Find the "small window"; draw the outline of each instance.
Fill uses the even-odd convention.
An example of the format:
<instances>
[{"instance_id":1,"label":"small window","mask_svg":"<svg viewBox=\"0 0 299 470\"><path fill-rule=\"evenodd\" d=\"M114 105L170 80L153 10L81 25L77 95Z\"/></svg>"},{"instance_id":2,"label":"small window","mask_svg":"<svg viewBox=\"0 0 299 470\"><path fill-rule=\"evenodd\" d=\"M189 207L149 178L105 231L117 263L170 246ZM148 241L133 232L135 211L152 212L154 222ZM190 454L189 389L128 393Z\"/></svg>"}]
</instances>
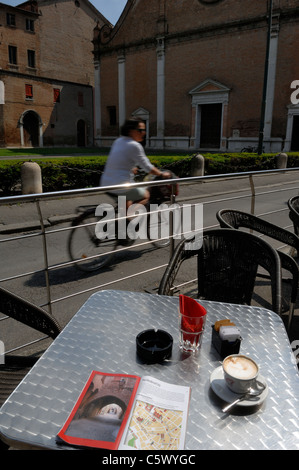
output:
<instances>
[{"instance_id":1,"label":"small window","mask_svg":"<svg viewBox=\"0 0 299 470\"><path fill-rule=\"evenodd\" d=\"M116 106L108 106L109 121L109 122L111 126L115 126L117 123L116 110Z\"/></svg>"},{"instance_id":2,"label":"small window","mask_svg":"<svg viewBox=\"0 0 299 470\"><path fill-rule=\"evenodd\" d=\"M13 46L8 46L9 58L9 63L15 65L17 64L17 47Z\"/></svg>"},{"instance_id":3,"label":"small window","mask_svg":"<svg viewBox=\"0 0 299 470\"><path fill-rule=\"evenodd\" d=\"M78 106L82 106L84 105L83 94L82 92L78 92Z\"/></svg>"},{"instance_id":4,"label":"small window","mask_svg":"<svg viewBox=\"0 0 299 470\"><path fill-rule=\"evenodd\" d=\"M30 19L26 19L26 31L34 32L34 20Z\"/></svg>"},{"instance_id":5,"label":"small window","mask_svg":"<svg viewBox=\"0 0 299 470\"><path fill-rule=\"evenodd\" d=\"M33 86L29 84L25 84L25 91L26 99L31 99L32 101L33 97Z\"/></svg>"},{"instance_id":6,"label":"small window","mask_svg":"<svg viewBox=\"0 0 299 470\"><path fill-rule=\"evenodd\" d=\"M35 51L31 50L29 50L27 51L28 63L28 67L35 68Z\"/></svg>"},{"instance_id":7,"label":"small window","mask_svg":"<svg viewBox=\"0 0 299 470\"><path fill-rule=\"evenodd\" d=\"M10 26L16 26L16 19L15 14L7 13L6 15L7 25Z\"/></svg>"},{"instance_id":8,"label":"small window","mask_svg":"<svg viewBox=\"0 0 299 470\"><path fill-rule=\"evenodd\" d=\"M56 87L53 91L54 95L54 103L60 103L60 89L56 89Z\"/></svg>"}]
</instances>

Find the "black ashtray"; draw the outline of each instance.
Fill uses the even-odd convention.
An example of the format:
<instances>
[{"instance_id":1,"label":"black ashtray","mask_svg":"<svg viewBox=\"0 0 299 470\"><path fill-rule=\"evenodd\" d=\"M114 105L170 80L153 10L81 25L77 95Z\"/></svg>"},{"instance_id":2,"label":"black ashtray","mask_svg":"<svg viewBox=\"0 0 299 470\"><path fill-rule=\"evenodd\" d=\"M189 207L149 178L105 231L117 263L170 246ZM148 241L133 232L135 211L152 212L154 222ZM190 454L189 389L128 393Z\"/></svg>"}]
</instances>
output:
<instances>
[{"instance_id":1,"label":"black ashtray","mask_svg":"<svg viewBox=\"0 0 299 470\"><path fill-rule=\"evenodd\" d=\"M149 329L151 330L145 330L141 332L136 336L136 340L137 354L144 362L149 363L158 363L170 357L172 353L173 338L170 334L163 330Z\"/></svg>"}]
</instances>

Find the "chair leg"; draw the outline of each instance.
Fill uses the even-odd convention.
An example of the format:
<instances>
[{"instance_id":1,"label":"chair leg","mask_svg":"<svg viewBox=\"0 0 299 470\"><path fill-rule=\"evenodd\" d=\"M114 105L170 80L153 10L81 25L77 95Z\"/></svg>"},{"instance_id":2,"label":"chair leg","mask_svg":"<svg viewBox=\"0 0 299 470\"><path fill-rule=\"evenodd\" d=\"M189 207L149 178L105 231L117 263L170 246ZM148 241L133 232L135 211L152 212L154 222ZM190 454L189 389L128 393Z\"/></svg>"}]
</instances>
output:
<instances>
[{"instance_id":1,"label":"chair leg","mask_svg":"<svg viewBox=\"0 0 299 470\"><path fill-rule=\"evenodd\" d=\"M8 450L10 446L6 444L0 439L0 452L2 451L6 451Z\"/></svg>"},{"instance_id":2,"label":"chair leg","mask_svg":"<svg viewBox=\"0 0 299 470\"><path fill-rule=\"evenodd\" d=\"M291 325L293 317L294 311L294 304L292 301L290 304L289 314L288 315L288 319L287 332L290 333Z\"/></svg>"}]
</instances>

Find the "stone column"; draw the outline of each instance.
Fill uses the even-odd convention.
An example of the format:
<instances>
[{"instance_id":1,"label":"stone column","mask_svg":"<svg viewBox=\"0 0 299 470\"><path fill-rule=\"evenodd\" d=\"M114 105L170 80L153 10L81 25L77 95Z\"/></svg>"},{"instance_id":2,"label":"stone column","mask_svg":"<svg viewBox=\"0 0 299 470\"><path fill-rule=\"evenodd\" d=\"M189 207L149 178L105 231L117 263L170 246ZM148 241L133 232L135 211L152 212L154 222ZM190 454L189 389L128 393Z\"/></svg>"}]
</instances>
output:
<instances>
[{"instance_id":1,"label":"stone column","mask_svg":"<svg viewBox=\"0 0 299 470\"><path fill-rule=\"evenodd\" d=\"M21 122L19 126L20 130L20 137L21 143L21 147L24 147L24 133L23 122Z\"/></svg>"},{"instance_id":2,"label":"stone column","mask_svg":"<svg viewBox=\"0 0 299 470\"><path fill-rule=\"evenodd\" d=\"M5 147L5 136L4 119L4 115L5 95L5 87L4 82L0 80L0 147ZM0 345L1 347L1 343L0 341Z\"/></svg>"},{"instance_id":3,"label":"stone column","mask_svg":"<svg viewBox=\"0 0 299 470\"><path fill-rule=\"evenodd\" d=\"M164 36L157 39L158 42L156 51L157 53L157 138L159 146L164 146L165 116L165 53Z\"/></svg>"},{"instance_id":4,"label":"stone column","mask_svg":"<svg viewBox=\"0 0 299 470\"><path fill-rule=\"evenodd\" d=\"M272 17L272 23L270 40L269 51L268 78L267 84L266 105L265 112L264 135L264 141L269 143L269 148L264 149L270 151L271 147L270 142L271 138L272 120L273 114L274 94L275 90L276 70L277 56L278 44L279 22L279 15L275 13Z\"/></svg>"},{"instance_id":5,"label":"stone column","mask_svg":"<svg viewBox=\"0 0 299 470\"><path fill-rule=\"evenodd\" d=\"M119 126L122 126L125 121L126 117L126 100L125 79L125 58L124 54L118 57L118 88L119 110Z\"/></svg>"},{"instance_id":6,"label":"stone column","mask_svg":"<svg viewBox=\"0 0 299 470\"><path fill-rule=\"evenodd\" d=\"M227 131L228 123L228 101L224 101L222 104L222 121L221 136L220 147L221 151L225 151L227 148L227 143L228 129Z\"/></svg>"},{"instance_id":7,"label":"stone column","mask_svg":"<svg viewBox=\"0 0 299 470\"><path fill-rule=\"evenodd\" d=\"M98 60L94 62L94 137L96 142L99 138L100 140L101 132L101 99L100 76L100 61ZM102 142L98 142L99 147L101 143Z\"/></svg>"}]
</instances>

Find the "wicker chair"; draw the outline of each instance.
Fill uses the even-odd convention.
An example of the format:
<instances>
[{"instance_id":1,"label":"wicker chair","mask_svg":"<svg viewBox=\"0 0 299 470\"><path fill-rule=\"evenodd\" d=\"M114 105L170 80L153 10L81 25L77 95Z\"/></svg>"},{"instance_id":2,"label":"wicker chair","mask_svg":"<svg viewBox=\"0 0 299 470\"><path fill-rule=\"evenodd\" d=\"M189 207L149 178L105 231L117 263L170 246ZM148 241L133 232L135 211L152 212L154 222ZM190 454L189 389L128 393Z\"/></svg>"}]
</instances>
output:
<instances>
[{"instance_id":1,"label":"wicker chair","mask_svg":"<svg viewBox=\"0 0 299 470\"><path fill-rule=\"evenodd\" d=\"M186 239L181 240L177 246L165 271L159 286L158 295L173 295L176 288L175 281L183 262L197 256L197 293L195 297L215 301L250 305L253 295L258 266L262 266L269 274L271 281L272 308L277 314L281 315L281 264L277 251L262 239L252 234L232 229L210 229L203 232L202 247L196 250L186 249Z\"/></svg>"},{"instance_id":2,"label":"wicker chair","mask_svg":"<svg viewBox=\"0 0 299 470\"><path fill-rule=\"evenodd\" d=\"M0 312L6 316L10 317L54 339L60 333L61 328L55 318L44 310L0 286ZM17 355L5 354L3 364L0 364L0 407L29 371L38 359L38 357ZM0 441L0 448L4 449L8 447Z\"/></svg>"},{"instance_id":3,"label":"wicker chair","mask_svg":"<svg viewBox=\"0 0 299 470\"><path fill-rule=\"evenodd\" d=\"M288 200L288 206L290 210L289 215L290 218L293 223L295 235L299 235L299 196L294 196ZM297 252L298 257L299 256L299 252Z\"/></svg>"},{"instance_id":4,"label":"wicker chair","mask_svg":"<svg viewBox=\"0 0 299 470\"><path fill-rule=\"evenodd\" d=\"M237 229L242 228L249 229L253 231L264 235L272 239L274 239L288 246L293 250L299 251L299 239L297 235L291 232L264 220L254 215L236 210L224 209L217 212L216 216L222 228L232 228ZM282 279L287 281L291 280L291 295L289 309L288 325L287 328L289 332L292 320L297 296L299 277L299 270L298 265L292 257L286 253L279 250L278 251L281 261L281 265L282 269L287 271L292 275L291 279Z\"/></svg>"}]
</instances>

